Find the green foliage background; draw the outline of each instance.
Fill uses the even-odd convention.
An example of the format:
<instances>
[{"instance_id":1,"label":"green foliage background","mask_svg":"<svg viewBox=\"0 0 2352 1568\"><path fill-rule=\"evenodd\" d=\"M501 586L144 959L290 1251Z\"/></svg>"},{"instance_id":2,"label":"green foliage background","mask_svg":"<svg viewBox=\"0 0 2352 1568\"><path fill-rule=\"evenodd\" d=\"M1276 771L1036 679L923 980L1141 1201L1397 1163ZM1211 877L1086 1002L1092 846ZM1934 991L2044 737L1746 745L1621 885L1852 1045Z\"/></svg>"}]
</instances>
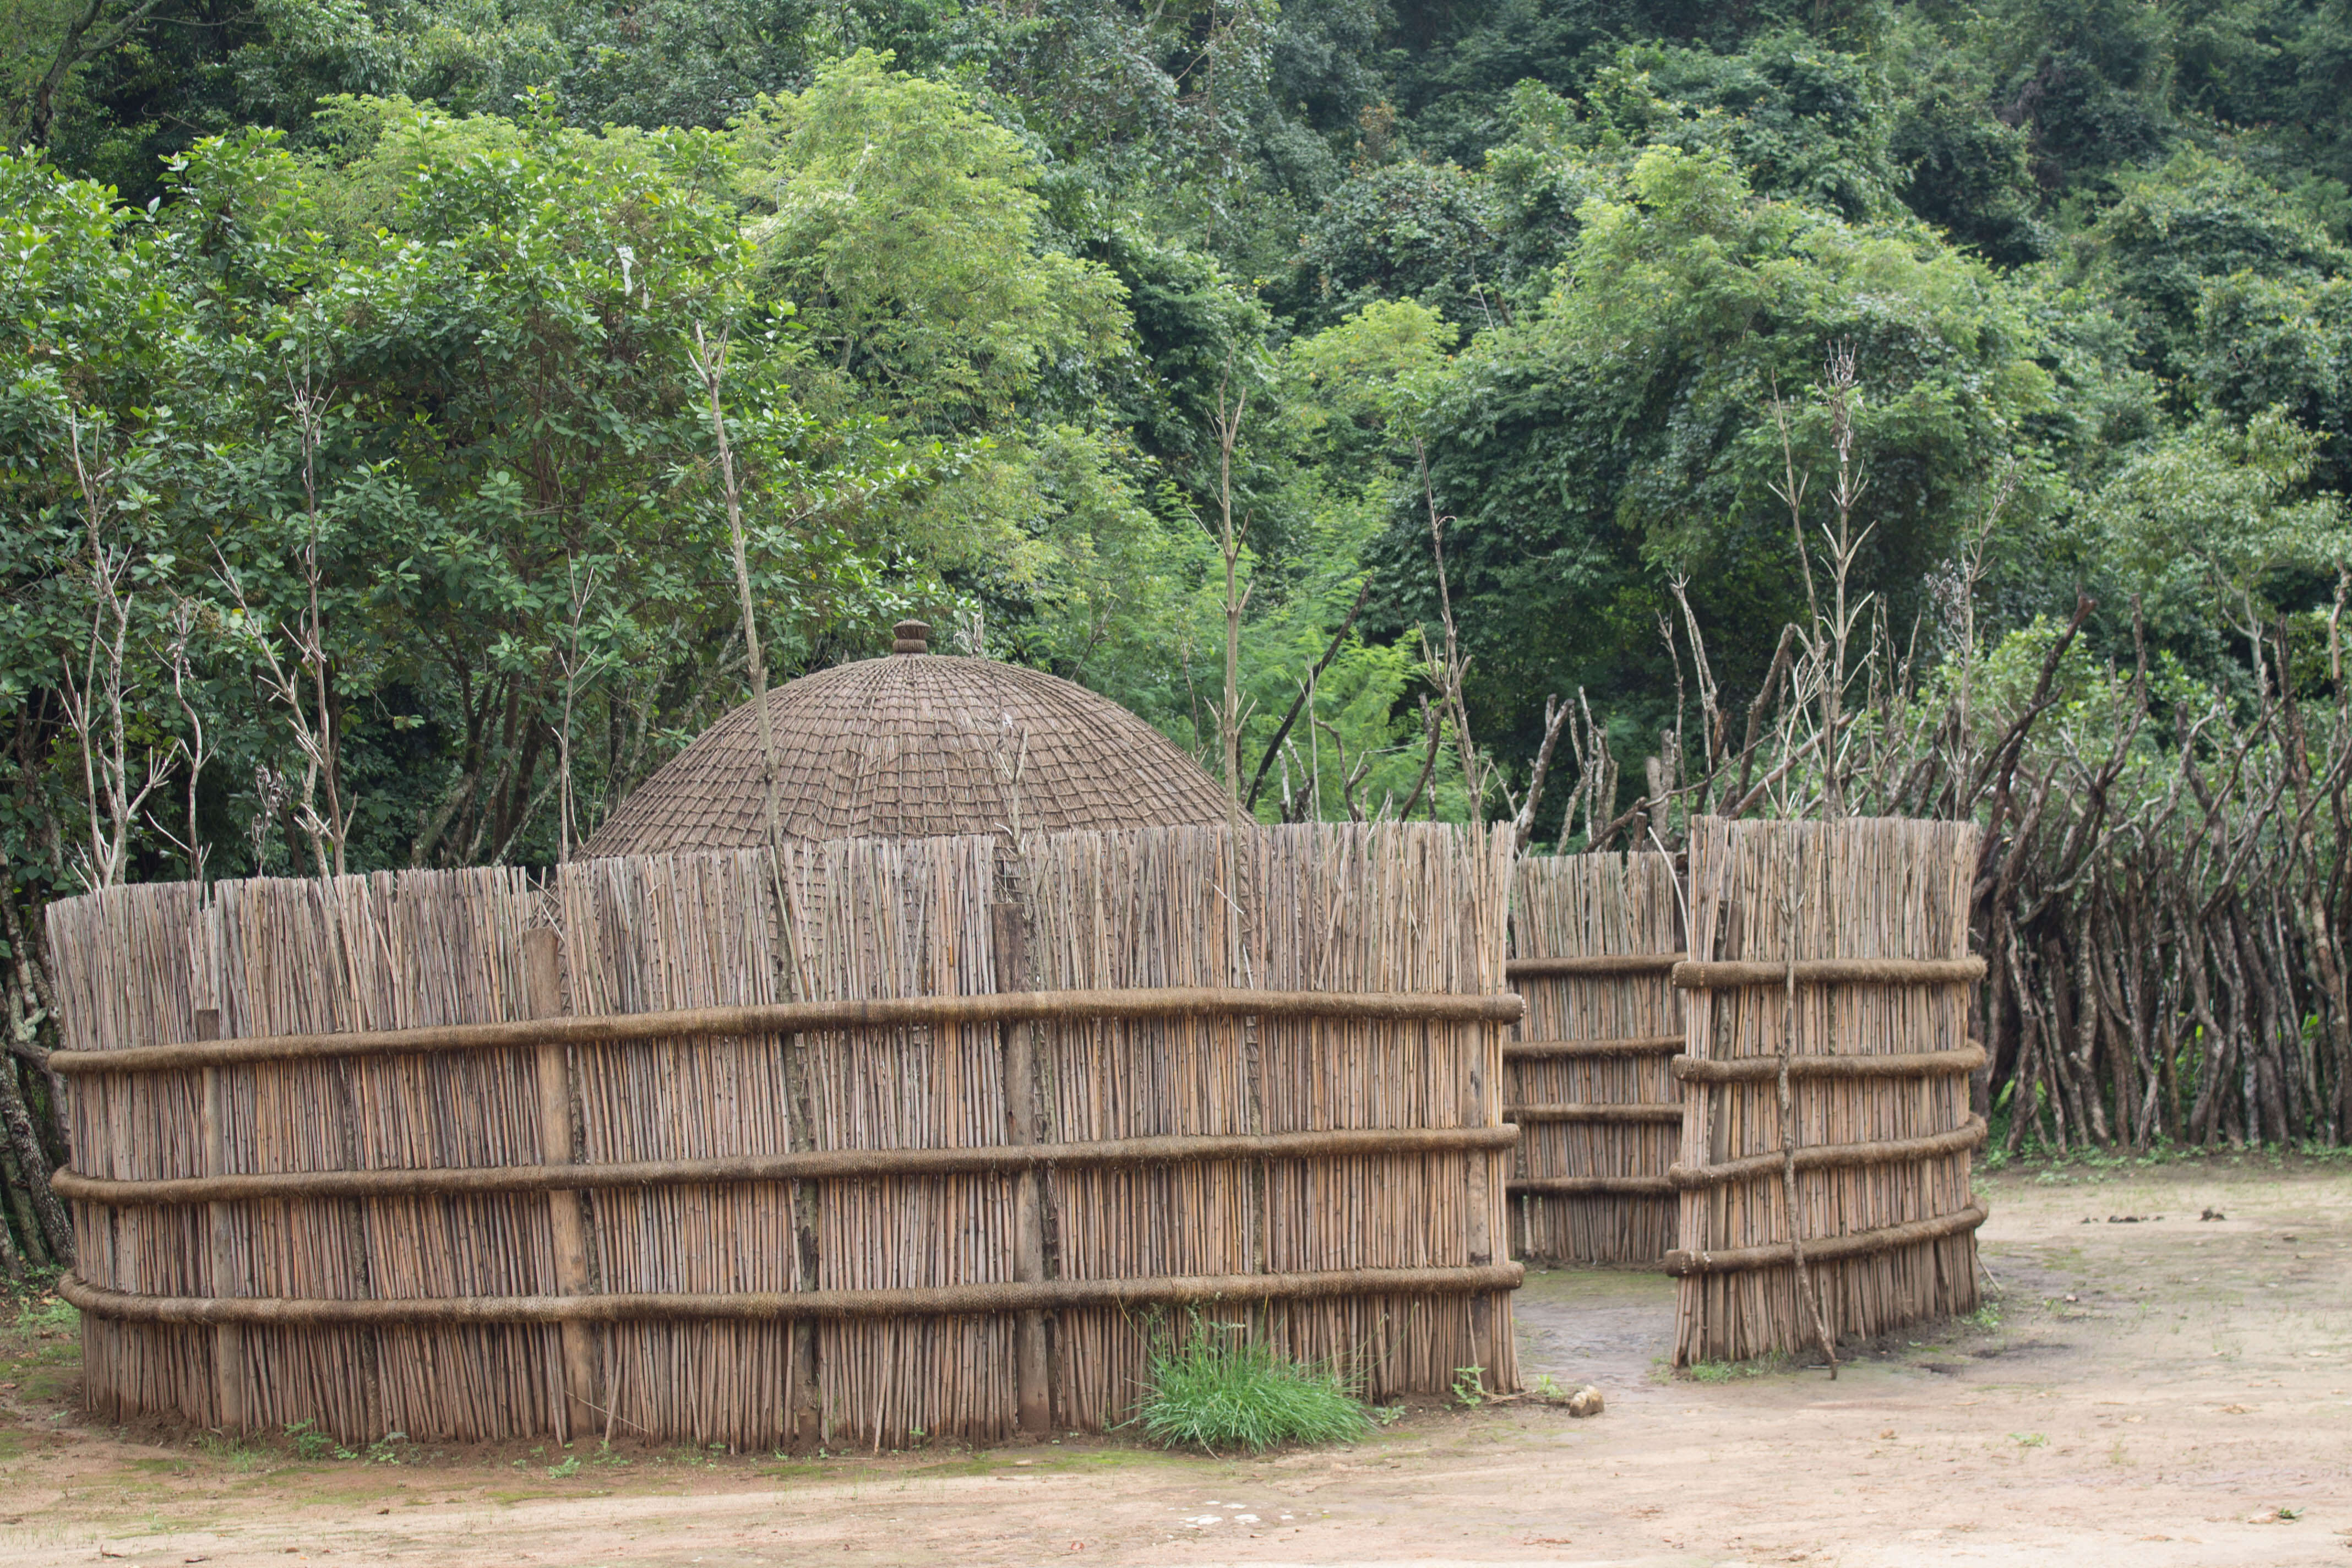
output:
<instances>
[{"instance_id":1,"label":"green foliage background","mask_svg":"<svg viewBox=\"0 0 2352 1568\"><path fill-rule=\"evenodd\" d=\"M2331 602L2352 439L2352 19L2332 0L1627 3L1622 0L1039 0L1017 8L940 0L0 0L11 48L0 79L0 887L18 1037L40 1032L37 910L95 873L86 770L66 710L89 655L94 558L124 573L130 767L158 784L131 822L127 875L307 871L319 855L290 711L264 677L298 655L311 585L353 868L546 860L746 689L710 429L688 350L697 329L730 345L725 413L744 462L757 614L781 674L878 651L894 617L919 612L961 646L1050 668L1127 702L1208 760L1223 671L1213 407L1246 390L1234 505L1246 521L1245 774L1341 626L1307 712L1269 766L1259 815L1337 816L1403 801L1423 768L1421 637L1436 616L1427 511L1444 514L1476 732L1523 781L1548 694L1584 690L1613 729L1631 792L1676 694L1660 618L1685 577L1731 705L1746 700L1801 599L1771 403L1789 399L1797 463L1827 466L1828 419L1811 393L1833 349L1854 350L1870 535L1860 573L1897 642L1948 658L1968 635L1996 649L2093 595L2088 658L2128 651L2136 595L2158 656L2200 694L2248 687L2245 629ZM1935 588L2001 500L1973 617ZM556 758L570 747L576 797L568 826Z\"/></svg>"}]
</instances>

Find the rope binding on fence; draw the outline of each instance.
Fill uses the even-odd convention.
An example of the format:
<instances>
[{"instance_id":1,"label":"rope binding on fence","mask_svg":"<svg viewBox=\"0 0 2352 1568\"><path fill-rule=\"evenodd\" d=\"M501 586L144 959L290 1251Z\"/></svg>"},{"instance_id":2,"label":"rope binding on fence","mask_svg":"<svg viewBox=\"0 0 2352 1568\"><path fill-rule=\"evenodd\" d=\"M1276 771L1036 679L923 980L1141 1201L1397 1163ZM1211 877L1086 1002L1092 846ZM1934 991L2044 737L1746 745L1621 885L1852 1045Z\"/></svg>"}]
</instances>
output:
<instances>
[{"instance_id":1,"label":"rope binding on fence","mask_svg":"<svg viewBox=\"0 0 2352 1568\"><path fill-rule=\"evenodd\" d=\"M339 1170L232 1174L154 1180L107 1180L62 1170L52 1179L56 1192L68 1199L120 1207L246 1201L501 1194L935 1175L1010 1173L1041 1168L1110 1168L1240 1160L1307 1159L1507 1149L1517 1142L1519 1130L1508 1125L1327 1131L935 1148L847 1149L696 1160L439 1168Z\"/></svg>"},{"instance_id":2,"label":"rope binding on fence","mask_svg":"<svg viewBox=\"0 0 2352 1568\"><path fill-rule=\"evenodd\" d=\"M176 1070L263 1062L570 1045L594 1045L946 1026L992 1026L1029 1022L1092 1023L1168 1017L1339 1018L1379 1021L1508 1025L1519 1021L1525 1002L1516 994L1264 991L1244 988L1170 987L1001 993L971 995L852 999L603 1015L566 1015L510 1022L224 1039L94 1051L63 1050L51 1053L50 1069L64 1075Z\"/></svg>"}]
</instances>

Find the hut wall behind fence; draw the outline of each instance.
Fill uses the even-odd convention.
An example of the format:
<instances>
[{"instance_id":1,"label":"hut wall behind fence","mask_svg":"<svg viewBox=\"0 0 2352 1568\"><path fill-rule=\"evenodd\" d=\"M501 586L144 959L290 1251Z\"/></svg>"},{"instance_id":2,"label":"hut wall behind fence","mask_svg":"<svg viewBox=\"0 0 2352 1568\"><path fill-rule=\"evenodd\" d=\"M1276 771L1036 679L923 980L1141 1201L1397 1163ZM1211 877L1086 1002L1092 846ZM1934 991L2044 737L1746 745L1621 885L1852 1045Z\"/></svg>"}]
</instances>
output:
<instances>
[{"instance_id":1,"label":"hut wall behind fence","mask_svg":"<svg viewBox=\"0 0 2352 1568\"><path fill-rule=\"evenodd\" d=\"M258 1173L433 1170L804 1156L824 1151L978 1149L1013 1143L1354 1130L1487 1129L1482 1146L1273 1157L1249 1155L802 1180L656 1181L583 1190L180 1201L78 1197L89 1402L110 1416L152 1413L245 1430L312 1420L339 1437L492 1438L592 1431L694 1442L903 1444L917 1431L984 1440L1023 1426L1102 1426L1130 1411L1152 1320L1134 1307L794 1313L793 1295L1406 1268L1451 1271L1424 1289L1209 1301L1210 1318L1246 1317L1295 1353L1345 1358L1373 1397L1445 1389L1464 1365L1514 1386L1506 1270L1500 1026L1493 1022L1222 1016L975 1023L370 1056L74 1077L75 1172L128 1183ZM1037 837L1013 854L990 837L794 846L775 876L764 852L575 862L542 887L514 870L427 873L116 889L52 907L69 1051L193 1041L214 1018L226 1039L836 998L978 996L999 990L1200 986L1334 991L1500 993L1509 846L1443 828L1389 826ZM214 1297L305 1302L479 1299L481 1321L211 1323ZM620 1321L516 1321L518 1299L679 1292L783 1310L639 1311Z\"/></svg>"},{"instance_id":2,"label":"hut wall behind fence","mask_svg":"<svg viewBox=\"0 0 2352 1568\"><path fill-rule=\"evenodd\" d=\"M1684 941L1675 868L1663 854L1601 854L1524 858L1517 868L1513 896L1511 977L1528 1009L1506 1051L1505 1115L1521 1125L1518 1164L1512 1184L1514 1256L1538 1261L1655 1266L1675 1244L1677 1213L1666 1173L1680 1145L1680 1118L1670 1058L1683 1047L1682 1004L1669 973ZM1545 961L1573 958L1572 969Z\"/></svg>"},{"instance_id":3,"label":"hut wall behind fence","mask_svg":"<svg viewBox=\"0 0 2352 1568\"><path fill-rule=\"evenodd\" d=\"M1667 1260L1678 1281L1676 1364L1808 1348L1817 1331L1798 1289L1783 1161L1779 1056L1790 1053L1798 1216L1795 1227L1832 1336L1874 1335L1914 1320L1969 1310L1977 1304L1975 1228L1984 1215L1970 1193L1970 1154L1983 1132L1969 1112L1968 1072L1980 1056L1967 1037L1975 961L1967 960L1969 898L1979 837L1974 825L1876 818L1822 824L1700 820L1692 825L1690 872L1693 963L1675 971L1688 995L1681 1160L1680 1248ZM1786 975L1790 960L1799 961L1792 1017ZM1808 970L1818 960L1878 962ZM1706 960L1751 963L1744 972Z\"/></svg>"}]
</instances>

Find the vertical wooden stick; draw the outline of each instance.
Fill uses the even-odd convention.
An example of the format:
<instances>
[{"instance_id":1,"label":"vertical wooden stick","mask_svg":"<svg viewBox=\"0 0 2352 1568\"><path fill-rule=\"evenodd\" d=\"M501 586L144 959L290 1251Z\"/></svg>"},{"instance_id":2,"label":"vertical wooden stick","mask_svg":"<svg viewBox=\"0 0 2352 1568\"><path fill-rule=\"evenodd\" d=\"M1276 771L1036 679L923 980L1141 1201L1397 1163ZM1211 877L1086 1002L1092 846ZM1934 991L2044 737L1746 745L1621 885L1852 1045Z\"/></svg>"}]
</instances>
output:
<instances>
[{"instance_id":1,"label":"vertical wooden stick","mask_svg":"<svg viewBox=\"0 0 2352 1568\"><path fill-rule=\"evenodd\" d=\"M1037 1310L1018 1314L1014 1335L1017 1425L1022 1432L1042 1434L1050 1428L1051 1401L1045 1316ZM1026 1024L1013 1024L1001 1026L1009 1139L1015 1142L1034 1142L1038 1137L1034 1027ZM1024 1283L1045 1279L1042 1183L1038 1173L1029 1170L1016 1178L1014 1253L1014 1279ZM1024 990L1027 985L1024 923L1019 904L995 902L990 906L997 990Z\"/></svg>"},{"instance_id":2,"label":"vertical wooden stick","mask_svg":"<svg viewBox=\"0 0 2352 1568\"><path fill-rule=\"evenodd\" d=\"M572 1134L572 1093L566 1047L544 1045L537 1050L541 1156L545 1163L570 1163L576 1158ZM595 1360L591 1325L568 1321L561 1326L565 1398L559 1420L558 1440L569 1442L571 1433L595 1430ZM548 1195L557 1294L585 1294L589 1287L583 1206L578 1191L556 1191ZM529 1007L533 1017L551 1017L563 1013L559 933L542 926L524 935Z\"/></svg>"},{"instance_id":3,"label":"vertical wooden stick","mask_svg":"<svg viewBox=\"0 0 2352 1568\"><path fill-rule=\"evenodd\" d=\"M1491 1025L1468 1025L1457 1028L1457 1040L1475 1042L1468 1055L1474 1065L1466 1087L1472 1114L1462 1120L1474 1124L1499 1124L1500 1102L1489 1090L1492 1063L1500 1059L1500 1028ZM1479 1268L1493 1262L1493 1240L1490 1223L1490 1174L1495 1157L1488 1150L1467 1151L1467 1234L1468 1263ZM1482 1291L1468 1300L1471 1351L1486 1385L1499 1390L1504 1386L1496 1370L1497 1359L1494 1339L1495 1295Z\"/></svg>"},{"instance_id":4,"label":"vertical wooden stick","mask_svg":"<svg viewBox=\"0 0 2352 1568\"><path fill-rule=\"evenodd\" d=\"M1798 995L1796 981L1802 881L1801 829L1793 826L1783 827L1787 866L1782 897L1787 935L1783 1032L1776 1061L1776 1094L1781 1131L1781 1171L1789 1235L1799 1305L1807 1311L1832 1381L1838 1377L1838 1363L1833 1342L1804 1250L1803 1215L1794 1157L1799 1131L1790 1083L1790 1063L1795 1051L1798 1028Z\"/></svg>"},{"instance_id":5,"label":"vertical wooden stick","mask_svg":"<svg viewBox=\"0 0 2352 1568\"><path fill-rule=\"evenodd\" d=\"M218 1422L224 1435L239 1436L246 1430L248 1419L242 1326L219 1324L214 1331ZM205 1068L203 1077L202 1125L205 1174L228 1175L225 1095L221 1068ZM209 1240L213 1293L220 1297L244 1293L233 1286L235 1261L232 1242L234 1217L229 1204L215 1202L208 1205ZM195 1038L207 1041L222 1038L222 1017L218 1008L199 1008L194 1015Z\"/></svg>"}]
</instances>

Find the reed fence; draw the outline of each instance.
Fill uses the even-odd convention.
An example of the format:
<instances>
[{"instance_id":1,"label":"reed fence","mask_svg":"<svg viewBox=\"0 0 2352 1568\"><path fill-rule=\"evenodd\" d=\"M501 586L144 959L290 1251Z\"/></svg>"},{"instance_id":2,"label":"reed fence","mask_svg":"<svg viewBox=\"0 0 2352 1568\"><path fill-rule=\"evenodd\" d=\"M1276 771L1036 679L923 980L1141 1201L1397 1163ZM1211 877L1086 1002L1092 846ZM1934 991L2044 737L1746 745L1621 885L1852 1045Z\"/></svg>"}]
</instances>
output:
<instances>
[{"instance_id":1,"label":"reed fence","mask_svg":"<svg viewBox=\"0 0 2352 1568\"><path fill-rule=\"evenodd\" d=\"M1510 1184L1515 1255L1526 1260L1656 1266L1675 1243L1676 1205L1667 1174L1678 1148L1682 1112L1669 1060L1685 1046L1681 1000L1669 977L1684 942L1675 868L1663 855L1606 853L1527 858L1518 867L1513 897L1510 979L1528 1005L1515 1038L1506 1044L1506 1114L1521 1127L1517 1168Z\"/></svg>"},{"instance_id":2,"label":"reed fence","mask_svg":"<svg viewBox=\"0 0 2352 1568\"><path fill-rule=\"evenodd\" d=\"M543 883L509 869L117 889L53 906L75 1167L60 1184L76 1215L89 1403L111 1417L152 1413L231 1430L310 1421L344 1440L593 1435L736 1445L904 1445L919 1433L985 1440L1022 1429L1105 1427L1130 1410L1151 1333L1243 1321L1292 1354L1346 1362L1371 1397L1447 1389L1464 1366L1513 1386L1504 1193L1515 1136L1500 1115L1508 837L1396 825L843 843L728 854L572 862Z\"/></svg>"},{"instance_id":3,"label":"reed fence","mask_svg":"<svg viewBox=\"0 0 2352 1568\"><path fill-rule=\"evenodd\" d=\"M1970 1001L1985 965L1966 952L1979 833L1972 825L1880 818L1817 823L1738 822L1703 816L1693 821L1689 852L1692 952L1706 958L1676 966L1674 981L1686 994L1687 1054L1674 1066L1685 1098L1680 1159L1668 1175L1678 1195L1680 1244L1665 1260L1677 1283L1676 1364L1822 1346L1974 1308L1977 1301L1975 1229L1985 1213L1971 1194L1969 1167L1985 1126L1969 1112L1968 1076L1986 1059L1969 1034Z\"/></svg>"}]
</instances>

